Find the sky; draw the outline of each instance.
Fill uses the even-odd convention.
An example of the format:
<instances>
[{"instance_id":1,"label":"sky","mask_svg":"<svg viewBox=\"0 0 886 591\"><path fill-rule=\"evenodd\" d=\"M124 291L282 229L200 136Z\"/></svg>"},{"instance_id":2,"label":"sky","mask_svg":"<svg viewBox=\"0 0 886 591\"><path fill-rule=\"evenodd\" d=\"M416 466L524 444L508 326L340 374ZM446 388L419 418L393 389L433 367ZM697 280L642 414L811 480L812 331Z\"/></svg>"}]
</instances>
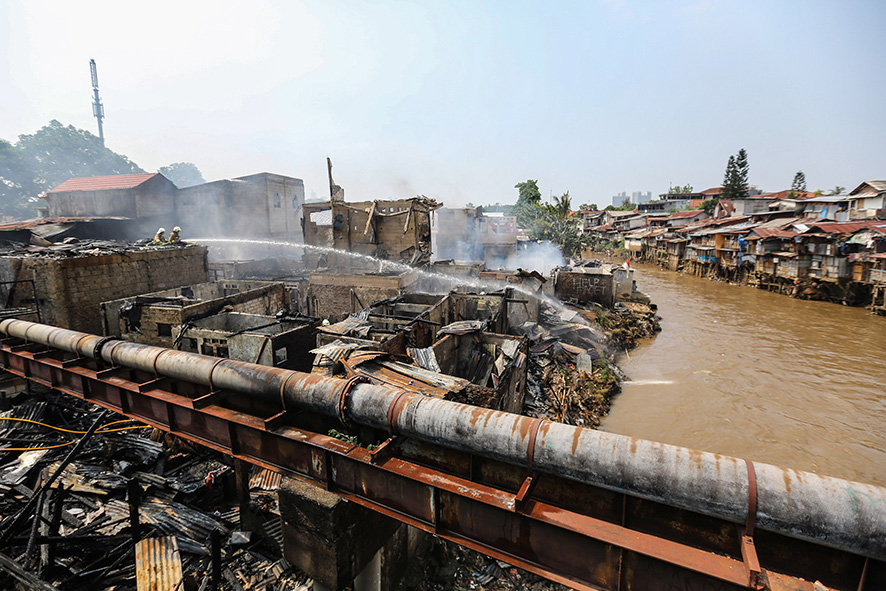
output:
<instances>
[{"instance_id":1,"label":"sky","mask_svg":"<svg viewBox=\"0 0 886 591\"><path fill-rule=\"evenodd\" d=\"M267 171L304 179L308 196L328 197L325 157L333 158L335 180L352 201L427 195L452 206L515 202L517 182L536 178L545 198L569 191L573 204L596 203L603 207L620 191L665 192L669 186L690 184L697 190L721 185L728 157L744 147L749 155L751 184L770 192L789 188L795 172L804 171L809 189L853 188L865 180L886 179L886 34L886 2L737 0L533 2L263 1L89 2L0 0L0 97L0 138L12 141L54 120L98 133L91 107L90 58L97 61L107 146L150 171L180 160L195 163L208 181Z\"/></svg>"}]
</instances>

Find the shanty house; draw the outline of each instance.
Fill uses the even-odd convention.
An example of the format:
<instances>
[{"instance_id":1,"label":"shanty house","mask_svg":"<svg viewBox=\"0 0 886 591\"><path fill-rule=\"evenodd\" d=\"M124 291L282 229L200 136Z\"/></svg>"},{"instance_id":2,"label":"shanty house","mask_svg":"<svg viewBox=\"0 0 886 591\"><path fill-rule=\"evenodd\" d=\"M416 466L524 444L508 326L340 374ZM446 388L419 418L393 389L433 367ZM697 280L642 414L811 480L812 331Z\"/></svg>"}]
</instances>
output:
<instances>
[{"instance_id":1,"label":"shanty house","mask_svg":"<svg viewBox=\"0 0 886 591\"><path fill-rule=\"evenodd\" d=\"M156 225L175 223L172 219L175 208L176 186L159 172L70 179L46 193L42 198L47 202L46 217L122 217L139 220L142 233L147 232Z\"/></svg>"},{"instance_id":2,"label":"shanty house","mask_svg":"<svg viewBox=\"0 0 886 591\"><path fill-rule=\"evenodd\" d=\"M878 217L882 220L886 215L886 181L881 180L879 181L867 181L862 183L848 194L855 199L850 206L852 219L860 219Z\"/></svg>"}]
</instances>

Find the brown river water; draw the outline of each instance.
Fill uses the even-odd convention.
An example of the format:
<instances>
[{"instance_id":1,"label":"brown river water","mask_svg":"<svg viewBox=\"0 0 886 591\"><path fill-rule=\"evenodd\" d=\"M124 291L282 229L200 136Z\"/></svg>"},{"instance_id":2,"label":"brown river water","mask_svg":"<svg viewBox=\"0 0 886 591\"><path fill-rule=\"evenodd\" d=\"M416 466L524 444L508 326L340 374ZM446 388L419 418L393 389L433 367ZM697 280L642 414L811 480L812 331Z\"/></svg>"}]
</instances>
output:
<instances>
[{"instance_id":1,"label":"brown river water","mask_svg":"<svg viewBox=\"0 0 886 591\"><path fill-rule=\"evenodd\" d=\"M886 486L886 317L872 316L867 310L820 302L803 301L745 286L736 286L661 270L651 265L636 265L636 285L658 305L663 331L618 361L629 378L601 428L606 431L754 460L786 467Z\"/></svg>"}]
</instances>

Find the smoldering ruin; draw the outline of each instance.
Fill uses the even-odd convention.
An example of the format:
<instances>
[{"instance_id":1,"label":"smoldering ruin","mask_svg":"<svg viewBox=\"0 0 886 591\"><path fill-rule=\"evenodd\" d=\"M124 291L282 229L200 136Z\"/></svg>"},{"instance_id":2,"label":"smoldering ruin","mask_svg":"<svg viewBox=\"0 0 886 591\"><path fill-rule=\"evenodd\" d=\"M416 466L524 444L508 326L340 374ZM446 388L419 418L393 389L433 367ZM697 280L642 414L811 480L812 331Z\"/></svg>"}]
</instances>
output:
<instances>
[{"instance_id":1,"label":"smoldering ruin","mask_svg":"<svg viewBox=\"0 0 886 591\"><path fill-rule=\"evenodd\" d=\"M47 193L43 218L0 227L0 285L3 322L30 321L103 336L102 343L137 343L359 383L383 385L433 398L587 427L597 426L620 387L613 356L657 329L654 309L634 287L631 268L594 261L565 261L556 246L523 239L513 217L484 214L481 208L449 209L424 196L349 202L331 178L329 201L306 204L300 179L265 173L178 189L159 174L73 179ZM554 583L504 561L466 550L277 472L269 465L255 466L137 420L114 421L86 396L71 399L52 382L35 383L7 371L2 386L0 497L4 551L0 559L0 580L6 588L139 589L163 576L182 589L293 589L446 588L495 582L498 588L549 588ZM375 450L382 434L350 423L309 420L327 438ZM147 238L160 226L181 225L184 242L152 246ZM220 394L210 391L201 405L221 403Z\"/></svg>"}]
</instances>

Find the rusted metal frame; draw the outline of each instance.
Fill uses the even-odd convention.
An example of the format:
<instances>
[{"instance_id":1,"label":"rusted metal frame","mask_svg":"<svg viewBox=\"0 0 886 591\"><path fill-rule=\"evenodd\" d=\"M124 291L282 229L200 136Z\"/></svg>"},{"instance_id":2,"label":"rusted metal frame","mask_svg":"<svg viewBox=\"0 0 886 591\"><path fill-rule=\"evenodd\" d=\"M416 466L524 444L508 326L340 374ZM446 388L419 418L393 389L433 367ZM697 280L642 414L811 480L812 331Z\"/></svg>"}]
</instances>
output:
<instances>
[{"instance_id":1,"label":"rusted metal frame","mask_svg":"<svg viewBox=\"0 0 886 591\"><path fill-rule=\"evenodd\" d=\"M757 493L756 472L752 461L745 459L748 477L748 506L746 522L744 532L740 532L740 544L742 557L747 575L747 585L752 588L761 589L765 587L753 537L757 510Z\"/></svg>"},{"instance_id":2,"label":"rusted metal frame","mask_svg":"<svg viewBox=\"0 0 886 591\"><path fill-rule=\"evenodd\" d=\"M515 498L515 505L517 510L521 509L529 498L537 480L534 474L533 466L534 462L534 452L536 444L537 435L542 424L546 419L542 418L537 418L533 423L529 433L527 456L527 475L522 484Z\"/></svg>"},{"instance_id":3,"label":"rusted metal frame","mask_svg":"<svg viewBox=\"0 0 886 591\"><path fill-rule=\"evenodd\" d=\"M147 417L140 407L129 413L140 420L216 450L267 468L310 480L356 502L461 544L472 547L552 579L574 586L579 582L570 577L566 578L526 559L496 550L494 542L475 539L466 544L463 536L440 531L441 492L494 508L505 517L534 520L585 536L589 539L620 547L735 584L747 586L747 579L742 562L659 538L531 500L517 514L515 495L393 458L373 464L369 452L329 437L286 426L270 431L266 430L263 419L214 406L194 410L191 398L158 390L139 392L139 384L113 376L96 390L93 402L118 411L132 398L147 398L161 403L166 417ZM396 498L368 498L336 481L337 470L331 469L334 462L346 462L361 475L360 481L365 482L370 472L379 470L382 477L396 475L433 494L433 514L425 517L407 514L392 508L399 504ZM219 440L220 432L211 428L204 430L175 427L174 416L189 414L214 417L228 425L224 439ZM82 367L63 369L59 361L50 359L34 360L27 353L20 357L25 368L35 364L57 371L76 372L82 380L82 385L99 381L95 372ZM302 459L302 470L293 468L293 462L298 463L298 449L306 447L310 460ZM244 433L251 442L251 447L237 445ZM82 398L83 392L62 387L58 389ZM108 397L109 391L117 391L118 404ZM268 457L269 447L279 451L279 457ZM268 439L276 441L276 445L261 445ZM46 383L42 378L31 378Z\"/></svg>"}]
</instances>

